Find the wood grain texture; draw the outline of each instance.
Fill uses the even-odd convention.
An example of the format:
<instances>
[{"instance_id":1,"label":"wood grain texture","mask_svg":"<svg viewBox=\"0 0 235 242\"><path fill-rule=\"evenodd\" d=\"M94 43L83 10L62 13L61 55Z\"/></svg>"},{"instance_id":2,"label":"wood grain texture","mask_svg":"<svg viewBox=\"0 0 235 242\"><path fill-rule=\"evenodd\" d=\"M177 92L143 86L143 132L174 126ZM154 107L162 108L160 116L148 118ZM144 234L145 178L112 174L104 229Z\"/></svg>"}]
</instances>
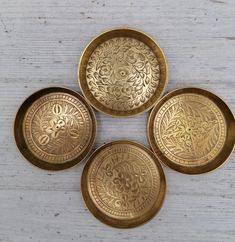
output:
<instances>
[{"instance_id":1,"label":"wood grain texture","mask_svg":"<svg viewBox=\"0 0 235 242\"><path fill-rule=\"evenodd\" d=\"M235 158L234 153L225 165L212 173L196 176L183 175L164 167L168 184L166 200L162 209L154 219L143 226L128 230L121 230L108 227L95 219L88 211L84 205L80 191L80 177L85 162L65 171L57 172L49 172L38 169L25 161L15 146L12 131L15 114L21 102L34 91L49 86L61 85L78 91L77 74L77 65L82 51L91 38L108 28L126 26L137 28L146 32L158 40L168 59L170 76L166 92L180 87L193 86L205 88L222 97L234 112L235 108L235 2L231 0L181 0L177 1L169 0L137 0L133 1L125 0L89 0L85 1L77 0L0 0L0 202L0 242L57 241L88 241L111 242L119 241L204 242L235 242ZM96 112L98 121L98 134L95 148L104 143L115 139L126 138L138 141L147 145L146 124L148 114L126 119L114 119Z\"/></svg>"}]
</instances>

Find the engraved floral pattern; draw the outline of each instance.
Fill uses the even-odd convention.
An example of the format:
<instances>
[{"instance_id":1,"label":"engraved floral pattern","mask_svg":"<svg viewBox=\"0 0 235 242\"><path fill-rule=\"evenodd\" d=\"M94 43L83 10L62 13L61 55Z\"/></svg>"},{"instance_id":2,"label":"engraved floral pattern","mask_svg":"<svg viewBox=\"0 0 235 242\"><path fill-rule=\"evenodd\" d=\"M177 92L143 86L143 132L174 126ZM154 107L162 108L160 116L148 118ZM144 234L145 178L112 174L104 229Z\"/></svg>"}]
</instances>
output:
<instances>
[{"instance_id":1,"label":"engraved floral pattern","mask_svg":"<svg viewBox=\"0 0 235 242\"><path fill-rule=\"evenodd\" d=\"M80 137L79 136L78 130L73 127L74 122L74 118L73 114L71 114L67 113L68 109L68 105L66 104L64 110L63 107L59 104L54 104L52 108L52 113L53 115L50 120L46 121L41 121L41 122L40 126L42 131L45 131L45 134L43 134L38 138L38 142L42 145L46 145L50 140L51 139L55 139L59 137L59 135L64 133L65 132L69 132L67 133L71 136L70 137L75 139ZM47 114L51 115L51 111ZM40 117L37 118L40 119ZM44 138L47 137L47 139ZM45 142L46 139L47 142Z\"/></svg>"},{"instance_id":2,"label":"engraved floral pattern","mask_svg":"<svg viewBox=\"0 0 235 242\"><path fill-rule=\"evenodd\" d=\"M172 105L164 104L168 107L160 119L159 129L155 128L155 137L158 136L157 141L162 149L165 149L171 153L177 159L183 159L196 160L198 161L212 152L212 156L216 155L223 145L225 137L224 134L225 131L222 117L218 109L211 109L205 99L205 103L199 101L192 96L190 101L190 95L186 102L182 98L180 99ZM169 155L167 151L165 155Z\"/></svg>"},{"instance_id":3,"label":"engraved floral pattern","mask_svg":"<svg viewBox=\"0 0 235 242\"><path fill-rule=\"evenodd\" d=\"M23 124L23 133L25 141L31 152L38 158L44 161L57 164L69 161L79 157L90 144L93 130L92 119L88 110L81 100L70 94L58 92L54 92L42 96L35 101L30 107L26 113Z\"/></svg>"},{"instance_id":4,"label":"engraved floral pattern","mask_svg":"<svg viewBox=\"0 0 235 242\"><path fill-rule=\"evenodd\" d=\"M156 57L147 45L135 39L118 37L108 40L97 47L89 59L86 72L87 81L90 89L95 98L105 106L117 110L130 110L138 107L144 104L153 94L158 86L160 74L158 61Z\"/></svg>"},{"instance_id":5,"label":"engraved floral pattern","mask_svg":"<svg viewBox=\"0 0 235 242\"><path fill-rule=\"evenodd\" d=\"M62 154L71 151L79 142L80 135L80 131L83 125L82 116L80 119L76 116L78 113L77 109L69 103L57 102L51 102L41 108L35 115L32 122L33 136L35 141L40 148L45 151L49 153Z\"/></svg>"},{"instance_id":6,"label":"engraved floral pattern","mask_svg":"<svg viewBox=\"0 0 235 242\"><path fill-rule=\"evenodd\" d=\"M151 188L151 177L149 177L145 166L138 161L138 159L127 154L123 155L116 155L113 159L108 160L101 171L103 179L102 187L98 188L98 192L105 197L105 201L113 208L122 210L134 209L141 205L147 198L150 192Z\"/></svg>"}]
</instances>

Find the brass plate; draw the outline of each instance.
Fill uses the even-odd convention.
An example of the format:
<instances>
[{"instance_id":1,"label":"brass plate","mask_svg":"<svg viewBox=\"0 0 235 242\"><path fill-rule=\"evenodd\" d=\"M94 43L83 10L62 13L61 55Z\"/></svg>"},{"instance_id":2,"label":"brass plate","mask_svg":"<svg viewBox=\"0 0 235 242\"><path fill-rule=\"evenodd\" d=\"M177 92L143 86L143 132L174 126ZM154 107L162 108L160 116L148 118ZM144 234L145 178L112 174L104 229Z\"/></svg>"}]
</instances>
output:
<instances>
[{"instance_id":1,"label":"brass plate","mask_svg":"<svg viewBox=\"0 0 235 242\"><path fill-rule=\"evenodd\" d=\"M131 29L116 29L103 33L91 41L84 51L81 57L78 72L81 90L88 101L93 107L102 112L115 117L123 117L132 116L147 111L152 107L162 94L167 81L167 63L163 52L159 46L152 38L141 32Z\"/></svg>"},{"instance_id":2,"label":"brass plate","mask_svg":"<svg viewBox=\"0 0 235 242\"><path fill-rule=\"evenodd\" d=\"M73 166L83 159L90 150L95 140L96 128L96 120L93 112L82 96L71 90L59 87L53 87L40 90L28 97L20 107L16 116L14 127L14 132L16 143L23 156L33 164L41 168L51 170L61 170Z\"/></svg>"},{"instance_id":3,"label":"brass plate","mask_svg":"<svg viewBox=\"0 0 235 242\"><path fill-rule=\"evenodd\" d=\"M83 171L81 182L82 193L87 206L94 216L103 222L113 227L126 228L134 227L144 223L153 217L161 207L165 196L166 186L165 176L162 167L153 153L148 149L141 145L131 141L120 140L108 143L95 151L89 159Z\"/></svg>"},{"instance_id":4,"label":"brass plate","mask_svg":"<svg viewBox=\"0 0 235 242\"><path fill-rule=\"evenodd\" d=\"M228 158L234 147L235 129L235 124L233 115L229 108L220 98L208 91L197 88L183 88L169 93L162 98L153 109L149 117L148 128L149 141L152 148L160 160L173 169L183 173L192 174L196 174L208 172L220 166Z\"/></svg>"}]
</instances>

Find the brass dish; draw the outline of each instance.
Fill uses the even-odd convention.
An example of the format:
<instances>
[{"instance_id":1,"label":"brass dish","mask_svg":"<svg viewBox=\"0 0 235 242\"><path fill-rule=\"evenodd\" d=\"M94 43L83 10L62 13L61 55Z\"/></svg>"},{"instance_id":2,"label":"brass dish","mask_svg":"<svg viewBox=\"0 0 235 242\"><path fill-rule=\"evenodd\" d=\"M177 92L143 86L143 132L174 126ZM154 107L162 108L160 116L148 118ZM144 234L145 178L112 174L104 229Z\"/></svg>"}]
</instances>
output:
<instances>
[{"instance_id":1,"label":"brass dish","mask_svg":"<svg viewBox=\"0 0 235 242\"><path fill-rule=\"evenodd\" d=\"M95 140L96 130L96 121L95 116L91 108L86 102L82 96L71 90L59 87L52 87L37 91L25 100L19 109L16 116L14 127L14 132L16 143L23 156L33 164L41 168L51 170L61 170L73 166L82 160L90 150Z\"/></svg>"},{"instance_id":2,"label":"brass dish","mask_svg":"<svg viewBox=\"0 0 235 242\"><path fill-rule=\"evenodd\" d=\"M87 162L82 174L81 183L81 188L84 199L87 206L93 215L101 221L111 226L121 228L128 228L140 225L151 219L158 211L161 207L165 196L166 186L165 176L162 167L153 153L142 145L131 141L120 140L108 143L102 146L94 152Z\"/></svg>"},{"instance_id":3,"label":"brass dish","mask_svg":"<svg viewBox=\"0 0 235 242\"><path fill-rule=\"evenodd\" d=\"M168 73L166 59L163 52L159 46L152 38L141 32L127 28L115 29L103 33L91 41L82 54L79 65L78 72L81 90L88 101L94 108L106 114L116 117L124 117L136 115L150 109L163 93L168 77Z\"/></svg>"},{"instance_id":4,"label":"brass dish","mask_svg":"<svg viewBox=\"0 0 235 242\"><path fill-rule=\"evenodd\" d=\"M234 116L228 107L219 97L208 91L197 88L183 88L169 93L162 98L153 109L150 115L148 125L148 134L151 147L161 161L173 169L180 172L190 174L198 174L208 172L222 165L229 156L233 149L235 137L235 127Z\"/></svg>"}]
</instances>

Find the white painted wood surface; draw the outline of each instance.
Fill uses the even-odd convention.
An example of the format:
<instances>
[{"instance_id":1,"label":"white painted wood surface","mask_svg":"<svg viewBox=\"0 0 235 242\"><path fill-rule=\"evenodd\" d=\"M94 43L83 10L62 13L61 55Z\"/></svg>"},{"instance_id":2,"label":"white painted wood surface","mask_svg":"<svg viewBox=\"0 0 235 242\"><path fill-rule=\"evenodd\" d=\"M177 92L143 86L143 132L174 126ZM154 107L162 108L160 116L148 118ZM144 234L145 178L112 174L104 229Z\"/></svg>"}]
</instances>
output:
<instances>
[{"instance_id":1,"label":"white painted wood surface","mask_svg":"<svg viewBox=\"0 0 235 242\"><path fill-rule=\"evenodd\" d=\"M212 173L196 176L183 175L164 167L168 184L166 200L162 209L156 217L148 223L138 228L127 230L114 229L103 224L94 218L85 207L80 190L80 177L85 162L65 171L57 172L49 172L36 168L25 161L15 146L12 132L14 116L20 103L34 91L49 86L62 85L78 91L77 76L77 64L82 51L91 38L108 28L119 26L135 27L148 33L158 40L168 59L170 75L167 91L186 86L195 86L205 88L214 92L223 98L234 112L235 103L235 1L231 0L153 0L149 1L141 0L86 0L0 0L0 242L9 242L48 241L48 242L89 241L109 242L120 241L203 242L235 242L235 158L234 153L225 165ZM138 141L147 145L146 130L147 114L127 119L114 119L96 112L98 121L98 135L95 147L114 139L126 138Z\"/></svg>"}]
</instances>

